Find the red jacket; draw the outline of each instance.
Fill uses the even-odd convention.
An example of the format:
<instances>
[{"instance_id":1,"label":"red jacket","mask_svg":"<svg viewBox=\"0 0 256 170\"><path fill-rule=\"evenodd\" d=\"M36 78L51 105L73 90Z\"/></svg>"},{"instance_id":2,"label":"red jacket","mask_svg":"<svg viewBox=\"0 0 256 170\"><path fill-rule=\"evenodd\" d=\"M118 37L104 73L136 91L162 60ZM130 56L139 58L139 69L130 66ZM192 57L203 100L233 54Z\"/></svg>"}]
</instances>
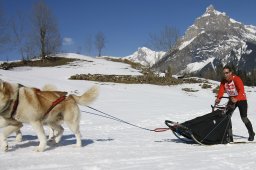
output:
<instances>
[{"instance_id":1,"label":"red jacket","mask_svg":"<svg viewBox=\"0 0 256 170\"><path fill-rule=\"evenodd\" d=\"M244 89L244 85L240 77L235 75L232 75L232 77L230 81L225 80L221 81L219 91L217 96L218 100L219 98L220 100L224 93L225 91L230 97L234 97L238 100L236 101L246 100L246 95Z\"/></svg>"}]
</instances>

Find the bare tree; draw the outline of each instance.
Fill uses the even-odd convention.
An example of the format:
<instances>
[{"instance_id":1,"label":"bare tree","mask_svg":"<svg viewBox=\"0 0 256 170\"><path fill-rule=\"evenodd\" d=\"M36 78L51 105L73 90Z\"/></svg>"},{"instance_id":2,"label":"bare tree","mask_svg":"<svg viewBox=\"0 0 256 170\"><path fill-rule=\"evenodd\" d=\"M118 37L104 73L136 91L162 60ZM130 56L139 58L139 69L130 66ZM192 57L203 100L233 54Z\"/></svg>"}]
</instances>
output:
<instances>
[{"instance_id":1,"label":"bare tree","mask_svg":"<svg viewBox=\"0 0 256 170\"><path fill-rule=\"evenodd\" d=\"M20 54L23 61L31 59L31 57L35 56L35 48L34 44L30 41L29 41L28 37L30 37L29 33L27 33L31 31L27 28L31 28L27 25L29 25L29 22L27 18L22 12L18 11L15 18L13 18L11 22L12 34L12 41L15 47L18 51ZM26 27L27 26L29 27Z\"/></svg>"},{"instance_id":2,"label":"bare tree","mask_svg":"<svg viewBox=\"0 0 256 170\"><path fill-rule=\"evenodd\" d=\"M158 51L167 51L171 49L178 39L179 37L179 33L178 29L175 28L170 26L166 25L163 30L159 33L150 33L149 36L149 45L151 49Z\"/></svg>"},{"instance_id":3,"label":"bare tree","mask_svg":"<svg viewBox=\"0 0 256 170\"><path fill-rule=\"evenodd\" d=\"M105 37L104 33L100 32L98 32L95 37L95 46L98 51L99 54L97 55L100 57L102 53L102 50L105 46Z\"/></svg>"},{"instance_id":4,"label":"bare tree","mask_svg":"<svg viewBox=\"0 0 256 170\"><path fill-rule=\"evenodd\" d=\"M57 23L57 22L51 11L48 7L43 0L40 0L34 5L33 10L33 15L32 22L34 35L31 40L34 41L38 48L40 52L40 56L43 60L48 55L56 53L60 49L61 45L61 38Z\"/></svg>"}]
</instances>

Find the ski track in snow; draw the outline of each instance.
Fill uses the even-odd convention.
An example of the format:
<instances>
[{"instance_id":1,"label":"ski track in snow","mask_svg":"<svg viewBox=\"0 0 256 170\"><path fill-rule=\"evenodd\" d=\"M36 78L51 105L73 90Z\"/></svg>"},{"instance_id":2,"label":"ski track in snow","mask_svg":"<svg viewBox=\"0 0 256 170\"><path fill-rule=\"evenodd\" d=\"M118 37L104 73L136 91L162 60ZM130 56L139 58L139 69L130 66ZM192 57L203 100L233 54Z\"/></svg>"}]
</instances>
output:
<instances>
[{"instance_id":1,"label":"ski track in snow","mask_svg":"<svg viewBox=\"0 0 256 170\"><path fill-rule=\"evenodd\" d=\"M170 131L158 133L143 130L109 119L94 115L99 113L86 107L81 106L82 113L80 130L81 129L83 147L79 148L74 147L75 142L75 138L66 125L63 125L65 130L61 143L56 146L49 143L45 152L39 153L32 151L38 144L37 136L31 126L26 123L22 129L23 135L23 141L19 143L15 143L15 136L11 135L8 139L9 143L9 151L5 153L0 150L0 161L1 169L10 170L32 170L36 169L59 170L104 170L108 169L115 170L145 169L150 170L154 170L158 169L165 170L175 169L188 170L220 170L224 169L245 170L255 169L256 163L256 144L250 144L202 146L194 144L184 144L173 135ZM86 73L117 74L141 74L137 71L125 64L106 61L102 59L91 59L95 62L80 62L79 65L75 64L66 66L43 68L34 68L28 67L18 68L8 71L0 70L0 78L6 81L19 83L29 86L41 88L46 84L53 84L61 90L71 92L75 91L80 94L94 84L99 85L100 93L98 99L90 106L129 122L146 128L153 129L160 127L166 127L163 121L167 119L182 122L207 113L211 111L210 105L214 103L214 95L211 89L203 89L197 84L186 84L174 86L138 85L133 85L109 83L101 83L88 81L68 80L69 76L76 74ZM247 140L248 135L245 127L240 119L238 108L232 117L234 140ZM248 116L251 120L253 125L255 125L255 108L256 88L246 87L249 105ZM198 92L190 93L183 91L182 88L188 88L199 89ZM45 127L47 135L49 128Z\"/></svg>"}]
</instances>

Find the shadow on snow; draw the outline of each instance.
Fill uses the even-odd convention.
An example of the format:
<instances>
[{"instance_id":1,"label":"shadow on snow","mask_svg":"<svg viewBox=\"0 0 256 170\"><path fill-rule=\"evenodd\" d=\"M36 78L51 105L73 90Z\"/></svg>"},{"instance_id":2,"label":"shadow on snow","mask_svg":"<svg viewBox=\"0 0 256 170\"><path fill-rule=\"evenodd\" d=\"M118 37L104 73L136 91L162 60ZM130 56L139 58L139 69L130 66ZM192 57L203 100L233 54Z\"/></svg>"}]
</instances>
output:
<instances>
[{"instance_id":1,"label":"shadow on snow","mask_svg":"<svg viewBox=\"0 0 256 170\"><path fill-rule=\"evenodd\" d=\"M8 151L14 151L21 148L25 148L33 146L35 147L39 145L39 142L37 136L31 135L23 135L22 137L22 141L23 142L14 144ZM48 147L44 150L54 150L54 149L59 147L71 145L75 145L76 144L76 140L75 135L71 135L63 135L61 140L60 143L57 144L50 140L47 141L47 142ZM111 138L106 138L108 139L94 139L96 140L88 139L83 139L81 140L82 144L82 147L84 147L94 143L95 141L98 142L107 142L115 140ZM15 139L15 136L10 136L9 139Z\"/></svg>"}]
</instances>

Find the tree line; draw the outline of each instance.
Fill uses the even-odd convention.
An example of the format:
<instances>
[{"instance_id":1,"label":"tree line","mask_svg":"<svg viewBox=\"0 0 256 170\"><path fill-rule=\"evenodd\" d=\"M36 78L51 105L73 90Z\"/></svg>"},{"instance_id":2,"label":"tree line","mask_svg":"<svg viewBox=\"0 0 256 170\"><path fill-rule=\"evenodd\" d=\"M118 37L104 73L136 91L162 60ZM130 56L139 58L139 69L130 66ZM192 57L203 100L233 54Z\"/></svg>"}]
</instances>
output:
<instances>
[{"instance_id":1,"label":"tree line","mask_svg":"<svg viewBox=\"0 0 256 170\"><path fill-rule=\"evenodd\" d=\"M0 2L0 54L6 51L17 50L20 55L22 60L28 60L32 58L41 58L43 61L47 57L55 54L61 51L62 41L61 35L57 20L51 10L43 0L39 0L32 6L30 17L26 17L22 12L18 12L13 19L8 19L4 12L3 6ZM105 46L105 36L103 32L98 32L95 36L95 47L98 51L98 56L101 56L102 50Z\"/></svg>"},{"instance_id":2,"label":"tree line","mask_svg":"<svg viewBox=\"0 0 256 170\"><path fill-rule=\"evenodd\" d=\"M3 4L0 1L0 56L5 51L10 51L14 50L18 51L22 60L28 60L32 58L40 58L43 60L47 57L55 54L61 51L62 43L62 39L59 26L57 20L52 11L47 5L44 0L37 0L33 5L31 11L30 17L27 17L23 12L17 12L14 18L8 19L3 8ZM149 33L149 37L148 42L144 44L153 50L158 51L167 51L171 49L176 42L179 36L179 30L171 26L166 25L162 31L157 33ZM98 56L102 56L102 51L106 46L106 37L104 33L100 31L94 37L90 36L86 37L84 46L86 51L90 54L93 48L95 48ZM81 47L79 47L76 53L80 53Z\"/></svg>"}]
</instances>

